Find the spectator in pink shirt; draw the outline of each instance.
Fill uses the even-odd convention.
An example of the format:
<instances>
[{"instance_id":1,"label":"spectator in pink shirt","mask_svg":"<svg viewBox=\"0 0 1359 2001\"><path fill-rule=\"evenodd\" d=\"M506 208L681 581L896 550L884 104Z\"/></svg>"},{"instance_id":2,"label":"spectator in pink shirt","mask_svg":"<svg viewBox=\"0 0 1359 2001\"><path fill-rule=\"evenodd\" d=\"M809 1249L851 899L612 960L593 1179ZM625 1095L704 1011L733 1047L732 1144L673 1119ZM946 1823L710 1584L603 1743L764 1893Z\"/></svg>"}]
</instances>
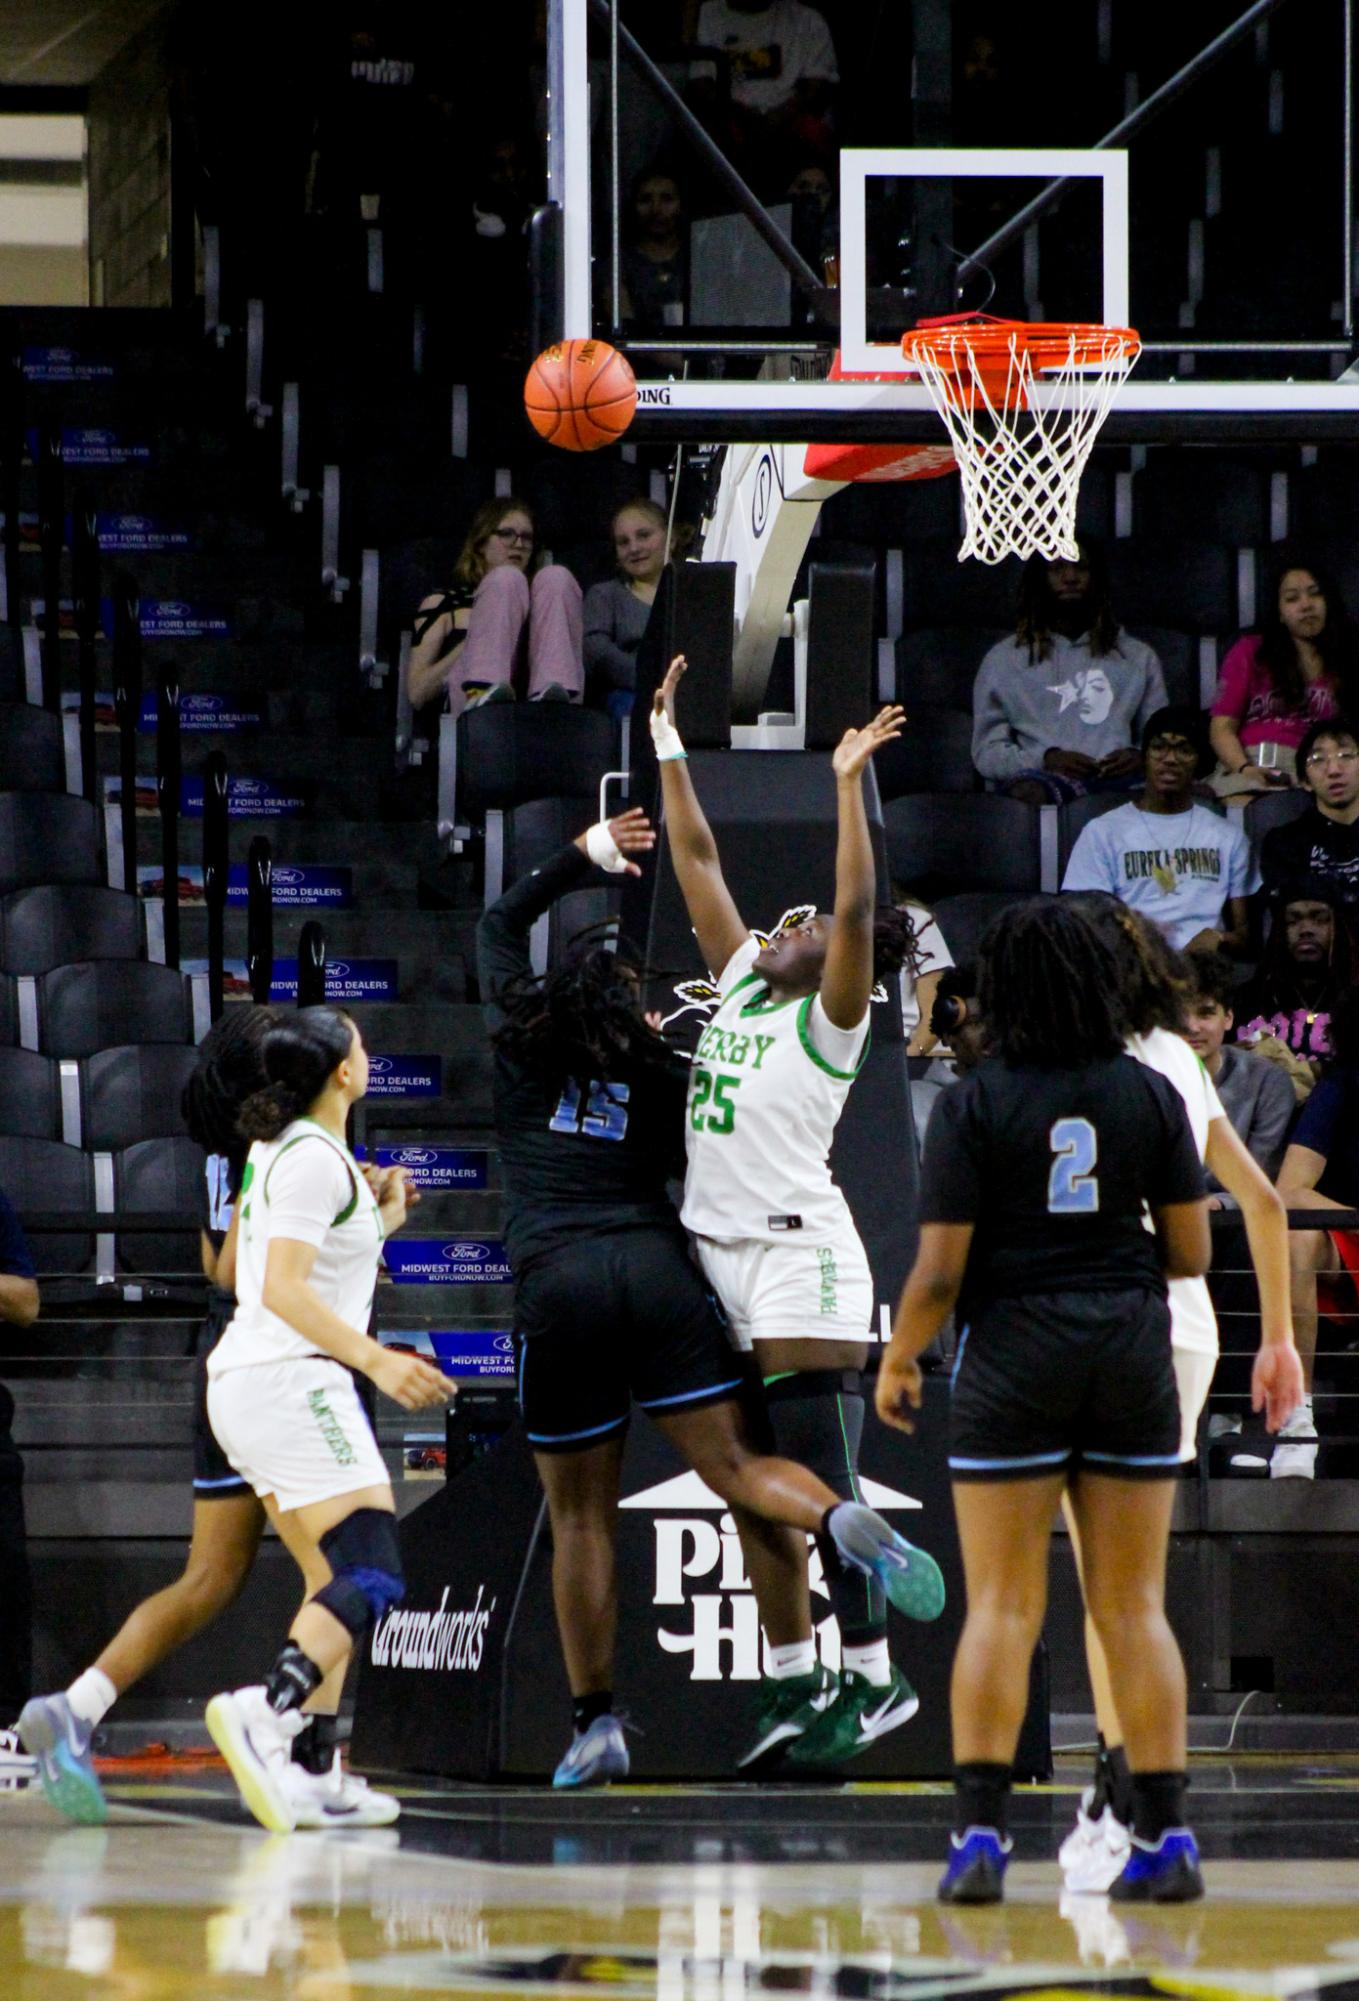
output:
<instances>
[{"instance_id":1,"label":"spectator in pink shirt","mask_svg":"<svg viewBox=\"0 0 1359 2001\"><path fill-rule=\"evenodd\" d=\"M1311 725L1349 710L1359 692L1359 644L1340 595L1318 564L1288 556L1278 569L1262 632L1240 637L1224 659L1211 712L1210 736L1219 763L1209 782L1220 797L1230 797L1294 783L1294 752Z\"/></svg>"}]
</instances>

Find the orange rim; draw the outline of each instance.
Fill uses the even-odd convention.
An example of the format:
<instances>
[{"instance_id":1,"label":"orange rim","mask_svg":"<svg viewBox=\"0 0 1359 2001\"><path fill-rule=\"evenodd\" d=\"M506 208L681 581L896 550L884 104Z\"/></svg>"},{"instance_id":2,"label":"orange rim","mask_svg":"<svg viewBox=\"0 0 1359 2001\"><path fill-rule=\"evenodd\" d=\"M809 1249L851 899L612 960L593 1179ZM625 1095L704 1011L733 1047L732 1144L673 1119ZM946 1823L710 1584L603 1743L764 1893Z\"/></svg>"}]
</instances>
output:
<instances>
[{"instance_id":1,"label":"orange rim","mask_svg":"<svg viewBox=\"0 0 1359 2001\"><path fill-rule=\"evenodd\" d=\"M1112 353L1132 357L1140 350L1140 337L1134 329L1093 323L1027 322L972 315L957 315L923 320L901 337L902 356L910 362L923 358L960 380L965 396L975 375L989 389L1005 390L1013 352L1028 356L1035 374L1068 364L1089 365L1109 359ZM1021 400L1016 382L1014 400Z\"/></svg>"}]
</instances>

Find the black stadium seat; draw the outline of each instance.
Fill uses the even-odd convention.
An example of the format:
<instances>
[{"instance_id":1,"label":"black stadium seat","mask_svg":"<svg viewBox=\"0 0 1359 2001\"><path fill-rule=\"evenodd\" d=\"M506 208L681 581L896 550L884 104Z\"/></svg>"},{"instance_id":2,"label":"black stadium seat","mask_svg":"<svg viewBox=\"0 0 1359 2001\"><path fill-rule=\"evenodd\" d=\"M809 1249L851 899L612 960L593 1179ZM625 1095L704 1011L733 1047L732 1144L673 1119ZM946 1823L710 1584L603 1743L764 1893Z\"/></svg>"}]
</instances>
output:
<instances>
[{"instance_id":1,"label":"black stadium seat","mask_svg":"<svg viewBox=\"0 0 1359 2001\"><path fill-rule=\"evenodd\" d=\"M0 792L0 896L23 887L46 883L99 883L103 881L102 849L99 815L95 806L86 799L66 794Z\"/></svg>"},{"instance_id":2,"label":"black stadium seat","mask_svg":"<svg viewBox=\"0 0 1359 2001\"><path fill-rule=\"evenodd\" d=\"M180 1108L184 1086L198 1063L197 1051L189 1045L144 1044L103 1049L85 1059L80 1066L81 1134L83 1144L91 1150L117 1150L147 1139L184 1135L184 1126Z\"/></svg>"},{"instance_id":3,"label":"black stadium seat","mask_svg":"<svg viewBox=\"0 0 1359 2001\"><path fill-rule=\"evenodd\" d=\"M1024 899L1022 894L995 890L963 893L941 899L934 905L933 914L955 963L962 964L974 960L982 937L991 921L999 912Z\"/></svg>"},{"instance_id":4,"label":"black stadium seat","mask_svg":"<svg viewBox=\"0 0 1359 2001\"><path fill-rule=\"evenodd\" d=\"M204 1166L203 1151L187 1137L147 1139L114 1154L114 1201L120 1213L177 1212L196 1218L201 1207ZM187 1230L174 1232L130 1233L117 1237L117 1258L120 1269L135 1273L201 1273L199 1233Z\"/></svg>"},{"instance_id":5,"label":"black stadium seat","mask_svg":"<svg viewBox=\"0 0 1359 2001\"><path fill-rule=\"evenodd\" d=\"M877 752L874 761L880 796L884 802L912 793L975 793L980 786L971 758L972 717L954 709L910 708L902 735Z\"/></svg>"},{"instance_id":6,"label":"black stadium seat","mask_svg":"<svg viewBox=\"0 0 1359 2001\"><path fill-rule=\"evenodd\" d=\"M1112 601L1123 624L1136 635L1149 626L1167 627L1202 634L1234 633L1239 627L1237 552L1232 548L1153 541L1141 538L1114 542L1109 550Z\"/></svg>"},{"instance_id":7,"label":"black stadium seat","mask_svg":"<svg viewBox=\"0 0 1359 2001\"><path fill-rule=\"evenodd\" d=\"M603 774L616 766L619 755L618 726L603 712L562 703L505 703L466 710L458 720L458 813L479 821L487 810L511 808L537 799L566 796L594 801Z\"/></svg>"},{"instance_id":8,"label":"black stadium seat","mask_svg":"<svg viewBox=\"0 0 1359 2001\"><path fill-rule=\"evenodd\" d=\"M143 914L138 898L123 891L79 884L41 886L15 892L0 903L0 968L15 974L40 975L57 966L85 960L125 959L136 960L144 956Z\"/></svg>"},{"instance_id":9,"label":"black stadium seat","mask_svg":"<svg viewBox=\"0 0 1359 2001\"><path fill-rule=\"evenodd\" d=\"M1058 853L1059 881L1064 874L1072 850L1079 835L1090 821L1128 801L1125 795L1089 793L1084 796L1064 804L1058 808Z\"/></svg>"},{"instance_id":10,"label":"black stadium seat","mask_svg":"<svg viewBox=\"0 0 1359 2001\"><path fill-rule=\"evenodd\" d=\"M1014 627L947 626L923 628L905 633L896 641L896 697L912 716L919 706L971 711L975 678L985 655L993 645L1010 634Z\"/></svg>"},{"instance_id":11,"label":"black stadium seat","mask_svg":"<svg viewBox=\"0 0 1359 2001\"><path fill-rule=\"evenodd\" d=\"M0 1137L0 1186L23 1218L24 1212L90 1211L95 1207L93 1165L90 1156L79 1148L37 1138ZM35 1229L26 1233L35 1266L40 1274L84 1273L94 1257L94 1236L88 1233L42 1232Z\"/></svg>"},{"instance_id":12,"label":"black stadium seat","mask_svg":"<svg viewBox=\"0 0 1359 2001\"><path fill-rule=\"evenodd\" d=\"M85 1057L112 1046L130 1043L186 1043L192 1041L191 989L188 979L174 968L131 961L93 961L58 967L38 979L39 1046L48 1054L64 1057Z\"/></svg>"},{"instance_id":13,"label":"black stadium seat","mask_svg":"<svg viewBox=\"0 0 1359 2001\"><path fill-rule=\"evenodd\" d=\"M20 702L0 702L0 792L66 792L65 746L62 718L50 710Z\"/></svg>"},{"instance_id":14,"label":"black stadium seat","mask_svg":"<svg viewBox=\"0 0 1359 2001\"><path fill-rule=\"evenodd\" d=\"M889 864L894 881L928 901L972 889L1032 893L1040 888L1039 817L1036 808L1000 795L975 794L971 796L931 793L895 798L882 809Z\"/></svg>"},{"instance_id":15,"label":"black stadium seat","mask_svg":"<svg viewBox=\"0 0 1359 2001\"><path fill-rule=\"evenodd\" d=\"M14 1046L19 1042L17 987L14 979L0 974L0 1046Z\"/></svg>"},{"instance_id":16,"label":"black stadium seat","mask_svg":"<svg viewBox=\"0 0 1359 2001\"><path fill-rule=\"evenodd\" d=\"M0 1047L0 1135L16 1138L26 1137L59 1141L63 1134L59 1065L56 1061L32 1051L18 1048Z\"/></svg>"},{"instance_id":17,"label":"black stadium seat","mask_svg":"<svg viewBox=\"0 0 1359 2001\"><path fill-rule=\"evenodd\" d=\"M1313 800L1310 792L1300 787L1290 787L1257 794L1250 798L1245 808L1244 825L1253 851L1257 854L1266 835L1275 828L1289 823L1306 812Z\"/></svg>"}]
</instances>

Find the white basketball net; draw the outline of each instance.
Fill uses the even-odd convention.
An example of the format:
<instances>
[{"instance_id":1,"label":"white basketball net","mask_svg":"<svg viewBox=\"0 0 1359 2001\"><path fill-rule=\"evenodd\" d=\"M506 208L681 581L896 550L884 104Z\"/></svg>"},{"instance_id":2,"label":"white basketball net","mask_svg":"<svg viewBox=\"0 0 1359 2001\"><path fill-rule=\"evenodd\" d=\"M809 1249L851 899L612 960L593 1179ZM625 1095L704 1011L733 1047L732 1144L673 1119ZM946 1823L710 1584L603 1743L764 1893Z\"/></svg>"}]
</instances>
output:
<instances>
[{"instance_id":1,"label":"white basketball net","mask_svg":"<svg viewBox=\"0 0 1359 2001\"><path fill-rule=\"evenodd\" d=\"M966 530L958 555L994 565L1010 554L1079 561L1075 524L1079 482L1099 430L1138 353L1137 340L1124 329L1072 331L1064 360L1045 360L1037 376L1031 356L1015 333L1010 334L1004 393L992 398L998 383L994 360L986 381L963 328L935 337L934 352L915 346L909 357L918 369L949 432L962 479Z\"/></svg>"}]
</instances>

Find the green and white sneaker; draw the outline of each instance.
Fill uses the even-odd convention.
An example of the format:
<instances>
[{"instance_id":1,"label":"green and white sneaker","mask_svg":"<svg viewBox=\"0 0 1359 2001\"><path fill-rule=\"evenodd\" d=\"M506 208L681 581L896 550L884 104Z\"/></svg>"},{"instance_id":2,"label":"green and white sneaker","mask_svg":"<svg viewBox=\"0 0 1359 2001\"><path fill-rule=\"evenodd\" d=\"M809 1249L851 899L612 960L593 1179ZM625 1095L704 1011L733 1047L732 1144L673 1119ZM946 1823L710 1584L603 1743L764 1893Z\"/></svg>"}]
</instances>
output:
<instances>
[{"instance_id":1,"label":"green and white sneaker","mask_svg":"<svg viewBox=\"0 0 1359 2001\"><path fill-rule=\"evenodd\" d=\"M825 1667L819 1663L809 1674L780 1679L769 1676L762 1677L758 1707L755 1742L738 1761L739 1770L783 1753L785 1747L803 1734L817 1719L823 1708L835 1698L836 1680Z\"/></svg>"},{"instance_id":2,"label":"green and white sneaker","mask_svg":"<svg viewBox=\"0 0 1359 2001\"><path fill-rule=\"evenodd\" d=\"M788 1764L801 1768L829 1768L841 1765L914 1716L919 1708L919 1697L900 1670L893 1666L890 1685L876 1685L854 1670L843 1670L835 1697L798 1735L787 1751Z\"/></svg>"}]
</instances>

